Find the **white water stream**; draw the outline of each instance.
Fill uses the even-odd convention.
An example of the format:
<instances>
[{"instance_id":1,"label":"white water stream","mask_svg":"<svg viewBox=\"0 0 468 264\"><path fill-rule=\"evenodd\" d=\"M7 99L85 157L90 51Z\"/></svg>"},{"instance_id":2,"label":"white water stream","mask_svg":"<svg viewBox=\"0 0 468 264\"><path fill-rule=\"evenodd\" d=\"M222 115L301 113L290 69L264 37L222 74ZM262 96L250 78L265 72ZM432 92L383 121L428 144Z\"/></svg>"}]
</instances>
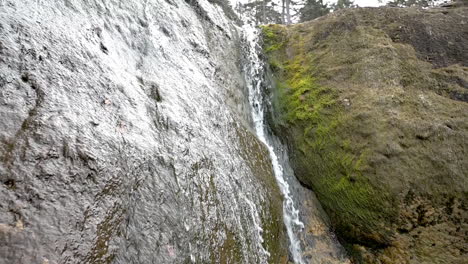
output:
<instances>
[{"instance_id":1,"label":"white water stream","mask_svg":"<svg viewBox=\"0 0 468 264\"><path fill-rule=\"evenodd\" d=\"M259 42L259 33L257 28L249 24L247 24L242 27L245 40L247 43L248 64L245 72L249 95L249 100L252 110L251 112L255 130L258 137L266 146L269 152L272 163L275 176L279 187L284 197L283 206L283 216L289 239L290 245L290 252L296 264L303 264L302 251L297 233L302 231L304 225L299 218L299 210L296 209L290 187L284 174L284 171L267 130L265 118L264 93L262 90L264 71L264 63L260 58L258 53L260 49Z\"/></svg>"}]
</instances>

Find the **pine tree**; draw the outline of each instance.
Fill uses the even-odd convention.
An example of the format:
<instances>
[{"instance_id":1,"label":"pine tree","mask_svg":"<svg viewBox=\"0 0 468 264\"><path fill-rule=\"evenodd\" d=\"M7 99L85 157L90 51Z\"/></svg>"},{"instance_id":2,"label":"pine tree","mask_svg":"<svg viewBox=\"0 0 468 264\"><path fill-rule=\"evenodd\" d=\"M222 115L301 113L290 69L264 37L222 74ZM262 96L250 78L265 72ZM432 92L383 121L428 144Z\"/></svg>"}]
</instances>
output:
<instances>
[{"instance_id":1,"label":"pine tree","mask_svg":"<svg viewBox=\"0 0 468 264\"><path fill-rule=\"evenodd\" d=\"M356 6L352 0L339 0L334 4L332 4L332 9L335 11L341 9L347 8L351 8L356 7Z\"/></svg>"},{"instance_id":2,"label":"pine tree","mask_svg":"<svg viewBox=\"0 0 468 264\"><path fill-rule=\"evenodd\" d=\"M325 3L323 3L323 0L306 0L305 5L299 10L300 16L300 21L302 22L312 20L318 17L328 14L330 11L330 7Z\"/></svg>"},{"instance_id":3,"label":"pine tree","mask_svg":"<svg viewBox=\"0 0 468 264\"><path fill-rule=\"evenodd\" d=\"M413 6L426 7L433 6L435 2L435 0L395 0L388 2L387 5L394 6L409 7Z\"/></svg>"},{"instance_id":4,"label":"pine tree","mask_svg":"<svg viewBox=\"0 0 468 264\"><path fill-rule=\"evenodd\" d=\"M257 0L255 1L241 5L237 8L239 13L246 15L247 17L251 17L255 19L254 24L264 24L275 23L277 24L282 23L282 19L281 14L276 11L276 5L274 1L268 0Z\"/></svg>"}]
</instances>

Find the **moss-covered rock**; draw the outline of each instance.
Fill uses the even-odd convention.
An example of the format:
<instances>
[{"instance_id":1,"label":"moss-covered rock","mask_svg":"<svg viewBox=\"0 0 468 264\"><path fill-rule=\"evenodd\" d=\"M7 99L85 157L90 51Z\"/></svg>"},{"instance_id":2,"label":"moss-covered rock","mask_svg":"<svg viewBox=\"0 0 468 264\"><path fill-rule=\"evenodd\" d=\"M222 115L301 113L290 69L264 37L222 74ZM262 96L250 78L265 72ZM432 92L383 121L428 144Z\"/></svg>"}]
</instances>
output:
<instances>
[{"instance_id":1,"label":"moss-covered rock","mask_svg":"<svg viewBox=\"0 0 468 264\"><path fill-rule=\"evenodd\" d=\"M276 264L283 264L287 258L288 254L287 236L283 220L283 204L282 197L278 195L280 191L273 173L273 168L268 164L271 164L267 150L259 140L253 140L251 132L239 126L235 126L241 149L239 153L247 162L247 164L254 174L269 192L265 194L266 198L261 207L266 209L261 212L262 226L264 231L263 236L263 246L270 254L269 263ZM235 259L237 264L243 261ZM230 263L226 262L221 261L221 263Z\"/></svg>"},{"instance_id":2,"label":"moss-covered rock","mask_svg":"<svg viewBox=\"0 0 468 264\"><path fill-rule=\"evenodd\" d=\"M275 80L273 127L287 142L291 149L291 160L299 180L314 190L331 219L339 236L343 240L356 261L363 263L462 263L468 250L465 235L467 231L466 216L468 157L468 48L468 9L463 7L451 9L431 9L369 8L340 11L310 22L291 26L269 25L263 27L264 46Z\"/></svg>"}]
</instances>

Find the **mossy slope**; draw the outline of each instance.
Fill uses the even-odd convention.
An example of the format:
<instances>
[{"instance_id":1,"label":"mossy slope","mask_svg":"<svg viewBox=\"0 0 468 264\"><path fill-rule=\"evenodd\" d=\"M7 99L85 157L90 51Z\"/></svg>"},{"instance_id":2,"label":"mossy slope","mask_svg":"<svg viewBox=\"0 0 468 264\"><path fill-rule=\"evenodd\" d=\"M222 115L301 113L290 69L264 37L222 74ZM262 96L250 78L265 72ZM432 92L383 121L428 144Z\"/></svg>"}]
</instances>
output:
<instances>
[{"instance_id":1,"label":"mossy slope","mask_svg":"<svg viewBox=\"0 0 468 264\"><path fill-rule=\"evenodd\" d=\"M291 160L299 179L314 190L333 222L339 236L344 240L357 262L368 263L461 263L467 250L464 238L466 215L468 155L468 57L468 30L461 21L468 21L467 8L426 10L390 8L369 8L343 11L306 23L290 26L271 25L263 27L264 46L275 80L273 127L287 141L291 149ZM418 237L436 235L449 233L429 245ZM436 249L449 247L446 251Z\"/></svg>"}]
</instances>

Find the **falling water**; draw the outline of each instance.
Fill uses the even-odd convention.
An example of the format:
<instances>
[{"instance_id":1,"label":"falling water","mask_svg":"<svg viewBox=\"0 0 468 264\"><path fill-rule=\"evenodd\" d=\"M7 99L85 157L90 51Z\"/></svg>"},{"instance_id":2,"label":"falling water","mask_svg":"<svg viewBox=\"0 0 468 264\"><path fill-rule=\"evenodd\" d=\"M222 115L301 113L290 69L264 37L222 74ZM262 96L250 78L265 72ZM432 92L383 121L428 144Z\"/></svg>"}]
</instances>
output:
<instances>
[{"instance_id":1,"label":"falling water","mask_svg":"<svg viewBox=\"0 0 468 264\"><path fill-rule=\"evenodd\" d=\"M265 117L265 111L262 88L263 83L264 63L260 58L258 52L260 48L258 43L259 35L258 29L247 23L243 28L244 37L247 45L247 50L248 60L245 71L249 95L249 100L252 110L251 112L255 130L258 137L266 146L269 152L277 182L284 197L283 208L283 216L289 239L290 245L290 252L293 256L294 262L300 264L304 263L302 259L302 252L297 232L303 231L304 225L299 218L299 211L295 207L293 197L290 191L289 185L284 174L283 166L281 165L270 136L267 132Z\"/></svg>"}]
</instances>

